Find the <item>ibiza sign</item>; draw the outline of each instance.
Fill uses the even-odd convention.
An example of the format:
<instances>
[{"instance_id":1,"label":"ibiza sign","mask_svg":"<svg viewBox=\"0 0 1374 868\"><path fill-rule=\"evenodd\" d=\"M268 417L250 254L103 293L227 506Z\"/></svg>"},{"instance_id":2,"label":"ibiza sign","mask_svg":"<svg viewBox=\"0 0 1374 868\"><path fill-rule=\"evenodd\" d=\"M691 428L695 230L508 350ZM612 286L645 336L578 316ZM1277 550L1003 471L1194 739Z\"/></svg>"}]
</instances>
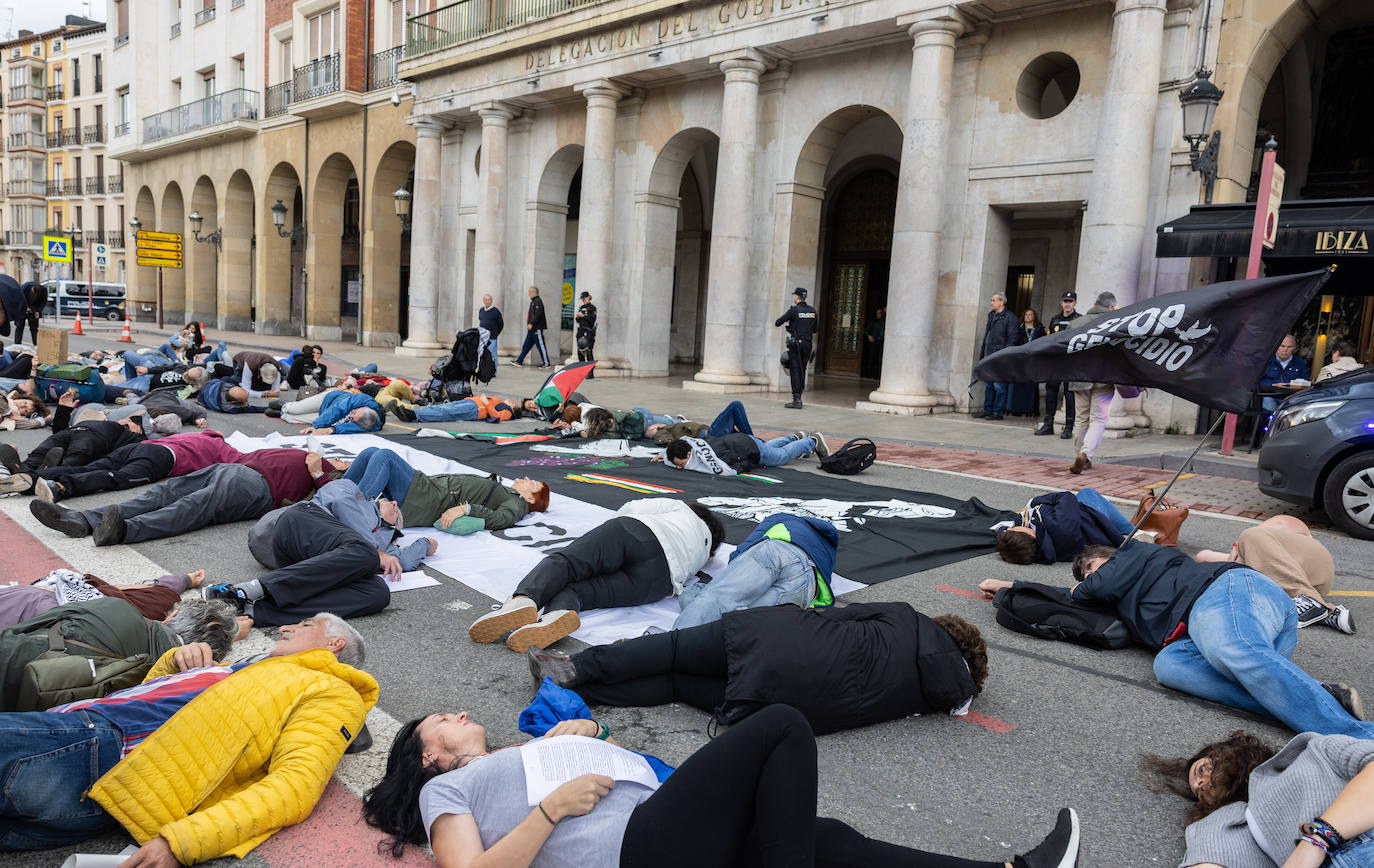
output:
<instances>
[{"instance_id":1,"label":"ibiza sign","mask_svg":"<svg viewBox=\"0 0 1374 868\"><path fill-rule=\"evenodd\" d=\"M1366 230L1331 230L1317 232L1315 237L1314 252L1321 254L1370 254L1370 248Z\"/></svg>"}]
</instances>

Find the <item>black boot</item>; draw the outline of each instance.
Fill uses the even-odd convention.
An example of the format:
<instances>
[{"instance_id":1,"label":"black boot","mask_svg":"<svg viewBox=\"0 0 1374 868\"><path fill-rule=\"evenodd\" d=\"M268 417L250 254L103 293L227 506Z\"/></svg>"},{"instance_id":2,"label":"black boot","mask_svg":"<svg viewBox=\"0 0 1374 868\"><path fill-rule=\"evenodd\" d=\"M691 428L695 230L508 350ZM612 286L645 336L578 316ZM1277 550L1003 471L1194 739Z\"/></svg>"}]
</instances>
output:
<instances>
[{"instance_id":1,"label":"black boot","mask_svg":"<svg viewBox=\"0 0 1374 868\"><path fill-rule=\"evenodd\" d=\"M1061 432L1060 437L1062 439L1072 439L1074 435L1073 426L1072 424L1067 424Z\"/></svg>"},{"instance_id":2,"label":"black boot","mask_svg":"<svg viewBox=\"0 0 1374 868\"><path fill-rule=\"evenodd\" d=\"M784 404L783 407L791 409L802 409L803 407L800 395L794 394L792 401Z\"/></svg>"},{"instance_id":3,"label":"black boot","mask_svg":"<svg viewBox=\"0 0 1374 868\"><path fill-rule=\"evenodd\" d=\"M1042 422L1041 425L1034 430L1034 435L1038 436L1053 435L1053 422L1052 417L1045 417Z\"/></svg>"}]
</instances>

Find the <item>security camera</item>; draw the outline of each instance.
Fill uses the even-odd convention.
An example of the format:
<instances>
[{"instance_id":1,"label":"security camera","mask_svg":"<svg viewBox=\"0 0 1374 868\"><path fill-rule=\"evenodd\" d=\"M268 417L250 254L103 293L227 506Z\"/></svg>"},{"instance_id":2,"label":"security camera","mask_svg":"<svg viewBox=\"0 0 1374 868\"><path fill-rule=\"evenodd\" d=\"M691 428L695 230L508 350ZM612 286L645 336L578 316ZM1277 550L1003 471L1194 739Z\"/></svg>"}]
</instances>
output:
<instances>
[{"instance_id":1,"label":"security camera","mask_svg":"<svg viewBox=\"0 0 1374 868\"><path fill-rule=\"evenodd\" d=\"M399 106L402 100L400 90L398 89L393 92L390 101L393 106Z\"/></svg>"}]
</instances>

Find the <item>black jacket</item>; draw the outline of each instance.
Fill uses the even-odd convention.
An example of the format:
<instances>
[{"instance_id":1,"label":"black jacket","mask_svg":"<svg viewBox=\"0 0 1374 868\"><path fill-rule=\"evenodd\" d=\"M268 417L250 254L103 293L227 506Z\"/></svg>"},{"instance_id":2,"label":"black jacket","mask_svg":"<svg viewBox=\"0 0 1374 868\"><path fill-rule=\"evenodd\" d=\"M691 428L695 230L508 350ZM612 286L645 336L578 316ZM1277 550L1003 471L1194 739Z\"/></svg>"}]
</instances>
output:
<instances>
[{"instance_id":1,"label":"black jacket","mask_svg":"<svg viewBox=\"0 0 1374 868\"><path fill-rule=\"evenodd\" d=\"M1120 617L1136 639L1157 650L1186 634L1188 614L1196 600L1217 577L1226 571L1244 565L1230 562L1199 563L1177 549L1133 541L1124 546L1108 561L1072 590L1072 596L1079 600L1093 600L1114 604Z\"/></svg>"},{"instance_id":2,"label":"black jacket","mask_svg":"<svg viewBox=\"0 0 1374 868\"><path fill-rule=\"evenodd\" d=\"M547 330L547 324L544 306L542 298L537 295L530 299L527 317L527 323L534 330Z\"/></svg>"},{"instance_id":3,"label":"black jacket","mask_svg":"<svg viewBox=\"0 0 1374 868\"><path fill-rule=\"evenodd\" d=\"M143 440L143 435L132 431L122 424L106 420L91 420L67 428L48 437L36 446L24 463L28 471L36 471L47 451L55 447L62 447L68 455L85 455L91 461L101 458L125 445Z\"/></svg>"},{"instance_id":4,"label":"black jacket","mask_svg":"<svg viewBox=\"0 0 1374 868\"><path fill-rule=\"evenodd\" d=\"M595 305L589 302L580 305L577 312L580 317L576 319L578 336L588 336L594 338L596 334L597 324L597 309Z\"/></svg>"},{"instance_id":5,"label":"black jacket","mask_svg":"<svg viewBox=\"0 0 1374 868\"><path fill-rule=\"evenodd\" d=\"M737 432L718 437L708 436L703 438L719 458L738 473L761 466L760 459L760 451L757 444L750 435Z\"/></svg>"},{"instance_id":6,"label":"black jacket","mask_svg":"<svg viewBox=\"0 0 1374 868\"><path fill-rule=\"evenodd\" d=\"M793 705L805 715L817 734L864 726L917 713L941 713L956 708L975 693L974 682L954 640L932 620L905 603L858 603L839 608L805 610L788 605L750 609L724 614L723 625L728 670L725 700L719 714L723 722L734 722L773 702Z\"/></svg>"},{"instance_id":7,"label":"black jacket","mask_svg":"<svg viewBox=\"0 0 1374 868\"><path fill-rule=\"evenodd\" d=\"M1036 530L1037 555L1036 562L1046 564L1072 561L1075 556L1089 545L1109 545L1115 548L1123 543L1123 535L1117 531L1110 519L1080 502L1073 492L1062 491L1038 496L1032 499L1028 505L1027 515L1022 524L1028 524Z\"/></svg>"},{"instance_id":8,"label":"black jacket","mask_svg":"<svg viewBox=\"0 0 1374 868\"><path fill-rule=\"evenodd\" d=\"M775 326L786 326L788 332L800 342L811 342L818 326L818 317L816 309L805 302L801 302L794 305L775 321Z\"/></svg>"},{"instance_id":9,"label":"black jacket","mask_svg":"<svg viewBox=\"0 0 1374 868\"><path fill-rule=\"evenodd\" d=\"M327 365L314 361L313 354L297 353L295 357L291 362L286 377L288 387L298 389L305 385L311 379L323 385L327 377Z\"/></svg>"},{"instance_id":10,"label":"black jacket","mask_svg":"<svg viewBox=\"0 0 1374 868\"><path fill-rule=\"evenodd\" d=\"M1021 329L1018 316L1007 306L1000 313L989 310L980 358L985 357L1002 349L1024 343L1024 333Z\"/></svg>"},{"instance_id":11,"label":"black jacket","mask_svg":"<svg viewBox=\"0 0 1374 868\"><path fill-rule=\"evenodd\" d=\"M1050 319L1047 331L1050 335L1068 328L1072 328L1074 325L1073 321L1083 315L1075 310L1071 314L1066 316L1062 312L1054 316Z\"/></svg>"}]
</instances>

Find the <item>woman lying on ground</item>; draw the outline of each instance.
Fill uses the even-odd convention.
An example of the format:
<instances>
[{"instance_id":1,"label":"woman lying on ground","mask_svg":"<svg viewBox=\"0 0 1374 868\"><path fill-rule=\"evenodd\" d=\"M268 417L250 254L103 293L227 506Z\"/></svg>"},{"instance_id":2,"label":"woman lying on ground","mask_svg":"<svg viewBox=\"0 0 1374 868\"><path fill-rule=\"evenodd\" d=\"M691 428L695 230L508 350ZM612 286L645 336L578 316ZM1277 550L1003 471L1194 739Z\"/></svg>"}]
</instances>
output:
<instances>
[{"instance_id":1,"label":"woman lying on ground","mask_svg":"<svg viewBox=\"0 0 1374 868\"><path fill-rule=\"evenodd\" d=\"M735 723L763 706L779 702L799 709L816 732L823 734L921 713L964 712L988 675L986 646L976 626L951 614L930 618L903 602L854 604L822 609L802 609L792 605L766 606L725 613L722 620L590 648L570 656L531 647L527 652L535 679L548 675L559 685L575 691L589 704L650 706L682 701L717 716L722 723Z\"/></svg>"},{"instance_id":2,"label":"woman lying on ground","mask_svg":"<svg viewBox=\"0 0 1374 868\"><path fill-rule=\"evenodd\" d=\"M1374 860L1374 741L1341 735L1298 734L1277 753L1254 735L1236 730L1225 740L1207 745L1187 760L1146 756L1144 765L1156 775L1156 784L1197 801L1188 816L1185 855L1180 865L1196 868L1293 868L1368 868Z\"/></svg>"},{"instance_id":3,"label":"woman lying on ground","mask_svg":"<svg viewBox=\"0 0 1374 868\"><path fill-rule=\"evenodd\" d=\"M703 746L656 788L582 771L590 767L577 756L567 765L563 783L535 805L528 802L521 748L488 752L484 729L464 713L431 715L406 724L395 737L383 780L366 794L364 807L367 823L391 835L391 852L399 857L407 844L431 844L440 868L577 865L586 868L757 866L764 868L803 868L807 866L891 866L947 868L1071 868L1077 861L1079 835L1077 814L1061 809L1055 828L1040 846L1007 862L969 861L928 853L867 838L840 821L816 817L817 753L815 738L800 711L773 704ZM604 727L588 719L558 724L545 736L608 737ZM643 762L636 755L623 751L626 761Z\"/></svg>"}]
</instances>

